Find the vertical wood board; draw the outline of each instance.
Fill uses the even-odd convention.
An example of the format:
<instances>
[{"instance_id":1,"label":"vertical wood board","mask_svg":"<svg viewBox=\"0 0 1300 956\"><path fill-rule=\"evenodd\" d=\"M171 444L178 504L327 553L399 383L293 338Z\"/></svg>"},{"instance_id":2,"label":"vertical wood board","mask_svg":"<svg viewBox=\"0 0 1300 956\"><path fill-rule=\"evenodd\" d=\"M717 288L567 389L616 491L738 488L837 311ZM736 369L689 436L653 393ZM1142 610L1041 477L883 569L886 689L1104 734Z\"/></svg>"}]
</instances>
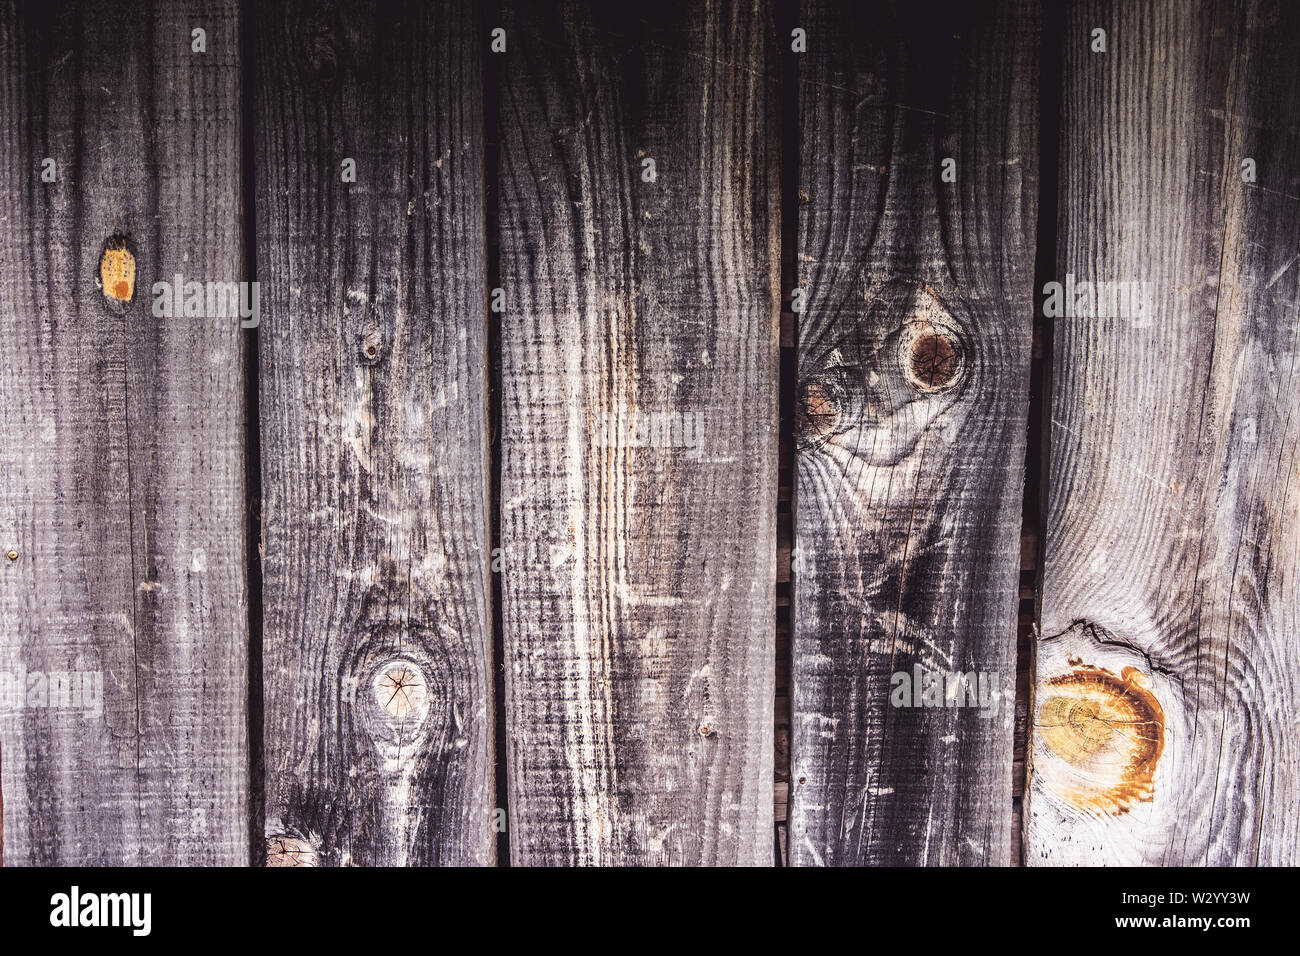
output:
<instances>
[{"instance_id":1,"label":"vertical wood board","mask_svg":"<svg viewBox=\"0 0 1300 956\"><path fill-rule=\"evenodd\" d=\"M0 212L8 239L0 249L0 658L5 694L0 709L6 860L12 865L243 864L248 858L247 600L243 352L239 318L156 315L154 282L241 280L239 14L234 2L184 2L130 5L97 3L0 6ZM192 49L194 28L204 29L205 52Z\"/></svg>"},{"instance_id":2,"label":"vertical wood board","mask_svg":"<svg viewBox=\"0 0 1300 956\"><path fill-rule=\"evenodd\" d=\"M300 3L258 5L253 19L257 261L265 311L260 340L264 564L264 664L267 864L394 865L485 864L493 862L493 732L489 566L485 269L481 60L484 44L472 4L450 0L434 4L374 2L338 7ZM355 181L346 181L348 160L355 164Z\"/></svg>"},{"instance_id":3,"label":"vertical wood board","mask_svg":"<svg viewBox=\"0 0 1300 956\"><path fill-rule=\"evenodd\" d=\"M512 860L523 863L772 863L772 725L777 446L779 255L777 91L771 7L756 3L660 4L651 9L576 3L520 5L501 15L510 45L492 61L499 79L501 282L508 306L501 318L502 406L501 532Z\"/></svg>"},{"instance_id":4,"label":"vertical wood board","mask_svg":"<svg viewBox=\"0 0 1300 956\"><path fill-rule=\"evenodd\" d=\"M806 298L797 329L797 410L789 849L792 865L1004 864L1009 861L1018 556L1028 385L1037 176L1038 10L1033 2L869 4L808 0L799 9L809 48L798 59L800 149L797 285Z\"/></svg>"},{"instance_id":5,"label":"vertical wood board","mask_svg":"<svg viewBox=\"0 0 1300 956\"><path fill-rule=\"evenodd\" d=\"M1102 315L1083 304L1054 321L1048 509L1026 816L1027 864L1295 865L1300 834L1293 809L1300 783L1294 716L1300 701L1297 572L1300 555L1300 475L1297 471L1300 220L1300 13L1290 3L1072 3L1062 43L1064 71L1059 270L1081 282L1141 282L1137 309L1119 299ZM1089 38L1099 28L1107 31L1108 53L1092 53ZM1255 181L1243 180L1245 159L1253 160Z\"/></svg>"}]
</instances>

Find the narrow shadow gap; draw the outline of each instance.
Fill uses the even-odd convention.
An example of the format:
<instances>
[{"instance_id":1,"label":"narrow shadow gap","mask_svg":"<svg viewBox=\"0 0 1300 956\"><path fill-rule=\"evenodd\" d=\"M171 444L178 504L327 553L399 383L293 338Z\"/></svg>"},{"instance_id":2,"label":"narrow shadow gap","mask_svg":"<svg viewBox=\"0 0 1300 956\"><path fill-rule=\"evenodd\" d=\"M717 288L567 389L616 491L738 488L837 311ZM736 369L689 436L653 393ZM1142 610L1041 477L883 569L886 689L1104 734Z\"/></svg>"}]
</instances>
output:
<instances>
[{"instance_id":1,"label":"narrow shadow gap","mask_svg":"<svg viewBox=\"0 0 1300 956\"><path fill-rule=\"evenodd\" d=\"M486 257L485 319L487 324L487 356L489 372L490 479L489 508L491 574L491 597L494 734L495 757L494 784L496 807L509 820L509 787L507 753L508 728L507 724L502 580L504 564L501 548L501 377L501 314L491 310L492 290L500 286L499 155L500 73L495 56L489 53L484 56L482 80L484 155L484 202ZM496 836L497 866L511 866L508 826Z\"/></svg>"},{"instance_id":2,"label":"narrow shadow gap","mask_svg":"<svg viewBox=\"0 0 1300 956\"><path fill-rule=\"evenodd\" d=\"M265 780L263 726L263 608L261 447L260 442L260 367L259 330L254 328L241 331L244 340L243 363L245 390L244 403L245 453L247 606L248 630L248 701L247 706L249 757L249 848L251 865L262 866L265 859ZM252 32L249 24L250 4L241 4L239 26L241 121L241 189L244 279L251 283L257 282L254 119L254 61Z\"/></svg>"},{"instance_id":3,"label":"narrow shadow gap","mask_svg":"<svg viewBox=\"0 0 1300 956\"><path fill-rule=\"evenodd\" d=\"M796 250L798 207L799 142L797 80L797 56L790 47L790 33L798 24L798 0L778 0L775 10L776 49L780 64L779 93L781 257L781 293L779 387L779 432L777 530L776 641L774 719L774 783L775 857L777 866L788 866L788 806L790 767L792 642L793 632L792 601L793 594L792 553L794 538L793 492L795 469L794 426L797 388L796 317L791 308L791 298L796 279Z\"/></svg>"},{"instance_id":4,"label":"narrow shadow gap","mask_svg":"<svg viewBox=\"0 0 1300 956\"><path fill-rule=\"evenodd\" d=\"M1013 789L1015 831L1012 836L1012 865L1024 865L1023 808L1032 731L1029 711L1033 678L1034 642L1039 634L1049 473L1052 345L1052 323L1043 316L1040 289L1057 278L1057 254L1062 85L1061 57L1064 40L1064 13L1058 4L1044 4L1041 28L1039 97L1039 188L1033 297L1034 319L1022 526L1021 601L1018 631L1015 742L1018 776Z\"/></svg>"}]
</instances>

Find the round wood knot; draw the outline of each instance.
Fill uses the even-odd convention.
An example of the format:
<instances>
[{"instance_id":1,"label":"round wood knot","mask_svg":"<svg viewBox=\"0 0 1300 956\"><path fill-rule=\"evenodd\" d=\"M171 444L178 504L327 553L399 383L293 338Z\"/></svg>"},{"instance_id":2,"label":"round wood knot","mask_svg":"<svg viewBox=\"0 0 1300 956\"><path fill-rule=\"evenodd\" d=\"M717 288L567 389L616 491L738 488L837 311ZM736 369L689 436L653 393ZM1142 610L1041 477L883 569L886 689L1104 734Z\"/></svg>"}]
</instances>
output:
<instances>
[{"instance_id":1,"label":"round wood knot","mask_svg":"<svg viewBox=\"0 0 1300 956\"><path fill-rule=\"evenodd\" d=\"M319 867L319 856L315 847L305 839L288 835L277 835L266 838L266 867Z\"/></svg>"},{"instance_id":2,"label":"round wood knot","mask_svg":"<svg viewBox=\"0 0 1300 956\"><path fill-rule=\"evenodd\" d=\"M936 291L926 284L912 288L898 339L898 360L905 379L914 390L923 393L936 393L957 387L967 371L968 361L967 339L960 324Z\"/></svg>"},{"instance_id":3,"label":"round wood knot","mask_svg":"<svg viewBox=\"0 0 1300 956\"><path fill-rule=\"evenodd\" d=\"M816 449L834 440L848 419L845 414L845 385L842 374L836 369L828 369L800 385L796 412L795 432L798 443L803 447Z\"/></svg>"},{"instance_id":4,"label":"round wood knot","mask_svg":"<svg viewBox=\"0 0 1300 956\"><path fill-rule=\"evenodd\" d=\"M10 549L6 554L6 557L11 561L15 561L19 558L19 553L15 550Z\"/></svg>"},{"instance_id":5,"label":"round wood knot","mask_svg":"<svg viewBox=\"0 0 1300 956\"><path fill-rule=\"evenodd\" d=\"M391 720L400 722L412 718L418 720L423 718L428 698L428 687L420 668L410 661L394 661L380 668L375 677L374 688L376 700L382 710Z\"/></svg>"},{"instance_id":6,"label":"round wood knot","mask_svg":"<svg viewBox=\"0 0 1300 956\"><path fill-rule=\"evenodd\" d=\"M825 435L834 431L840 415L831 396L821 384L812 381L801 388L801 406L803 422L808 433L814 435Z\"/></svg>"},{"instance_id":7,"label":"round wood knot","mask_svg":"<svg viewBox=\"0 0 1300 956\"><path fill-rule=\"evenodd\" d=\"M908 373L913 383L926 390L937 390L949 387L956 379L960 370L960 347L955 339L938 330L929 330L917 335L911 342L908 357Z\"/></svg>"},{"instance_id":8,"label":"round wood knot","mask_svg":"<svg viewBox=\"0 0 1300 956\"><path fill-rule=\"evenodd\" d=\"M1061 761L1035 768L1051 788L1079 809L1113 815L1127 812L1134 803L1153 800L1156 767L1164 748L1165 714L1153 693L1149 676L1133 667L1124 667L1119 676L1097 666L1079 664L1071 672L1050 679L1035 727L1046 749Z\"/></svg>"},{"instance_id":9,"label":"round wood knot","mask_svg":"<svg viewBox=\"0 0 1300 956\"><path fill-rule=\"evenodd\" d=\"M125 236L115 235L107 239L99 264L99 285L106 299L111 303L123 306L132 300L135 288L136 268L135 260Z\"/></svg>"},{"instance_id":10,"label":"round wood knot","mask_svg":"<svg viewBox=\"0 0 1300 956\"><path fill-rule=\"evenodd\" d=\"M378 365L385 353L383 335L377 324L367 323L360 333L358 346L361 363L368 366Z\"/></svg>"}]
</instances>

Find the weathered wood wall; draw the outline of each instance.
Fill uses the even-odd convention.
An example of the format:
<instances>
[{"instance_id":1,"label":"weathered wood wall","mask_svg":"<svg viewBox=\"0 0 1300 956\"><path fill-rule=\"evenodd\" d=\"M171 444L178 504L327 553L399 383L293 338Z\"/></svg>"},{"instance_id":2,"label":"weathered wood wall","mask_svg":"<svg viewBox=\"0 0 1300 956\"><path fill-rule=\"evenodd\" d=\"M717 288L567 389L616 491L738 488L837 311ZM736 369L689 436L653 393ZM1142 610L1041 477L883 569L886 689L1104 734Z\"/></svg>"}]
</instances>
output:
<instances>
[{"instance_id":1,"label":"weathered wood wall","mask_svg":"<svg viewBox=\"0 0 1300 956\"><path fill-rule=\"evenodd\" d=\"M466 1L88 3L0 3L0 502L0 843L8 863L447 864L606 864L997 864L1020 861L1015 798L1023 791L1025 863L1297 863L1297 659L1297 363L1300 359L1300 13L1278 0L974 3L733 0L620 7L589 0L481 5ZM1049 318L1030 356L1038 280L1145 283L1151 307L1138 315ZM239 316L155 314L154 282L258 282L259 328L241 332ZM1041 633L1017 646L1017 602L1036 599Z\"/></svg>"},{"instance_id":2,"label":"weathered wood wall","mask_svg":"<svg viewBox=\"0 0 1300 956\"><path fill-rule=\"evenodd\" d=\"M23 685L0 714L6 859L11 864L240 864L248 861L248 755L244 374L239 320L173 320L153 315L154 282L239 280L242 272L239 14L235 2L6 4L0 10L0 200L7 238L0 253L0 674ZM192 28L206 30L206 53L192 53ZM42 181L45 158L54 160L54 182Z\"/></svg>"},{"instance_id":3,"label":"weathered wood wall","mask_svg":"<svg viewBox=\"0 0 1300 956\"><path fill-rule=\"evenodd\" d=\"M1297 471L1300 220L1300 13L1292 4L1261 2L1189 4L1160 2L1072 5L1061 38L1064 78L1058 273L1088 282L1142 282L1146 307L1055 320L1048 504L1025 850L1027 863L1296 864L1300 831L1293 809L1300 787L1300 756L1295 737L1300 671L1297 667L1300 479ZM1093 29L1106 30L1107 53L1091 52ZM1254 160L1256 181L1243 182L1243 161Z\"/></svg>"}]
</instances>

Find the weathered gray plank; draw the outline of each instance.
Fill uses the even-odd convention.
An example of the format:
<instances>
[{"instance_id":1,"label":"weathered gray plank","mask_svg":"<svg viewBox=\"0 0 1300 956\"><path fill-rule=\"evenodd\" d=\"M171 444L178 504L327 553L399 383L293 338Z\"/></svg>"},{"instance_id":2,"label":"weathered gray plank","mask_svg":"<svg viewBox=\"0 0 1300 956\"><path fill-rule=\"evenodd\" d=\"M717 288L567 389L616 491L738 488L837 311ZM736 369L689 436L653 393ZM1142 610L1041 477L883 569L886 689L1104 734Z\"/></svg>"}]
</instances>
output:
<instances>
[{"instance_id":1,"label":"weathered gray plank","mask_svg":"<svg viewBox=\"0 0 1300 956\"><path fill-rule=\"evenodd\" d=\"M259 5L254 16L257 264L265 311L260 340L263 486L265 751L269 864L482 864L492 862L493 750L488 589L486 328L481 77L482 37L472 3L361 3L342 8L304 3ZM342 182L342 163L356 162L356 183Z\"/></svg>"},{"instance_id":2,"label":"weathered gray plank","mask_svg":"<svg viewBox=\"0 0 1300 956\"><path fill-rule=\"evenodd\" d=\"M151 285L180 273L192 281L241 280L238 4L214 2L7 4L0 8L0 214L8 238L0 249L0 622L0 673L21 686L0 708L6 860L9 864L241 864L248 860L247 642L242 351L238 319L153 316ZM101 256L111 244L110 265L133 260L134 276L101 274ZM79 678L65 701L51 683L71 671ZM193 28L206 30L206 53L191 52ZM40 180L44 157L55 160L57 181Z\"/></svg>"},{"instance_id":3,"label":"weathered gray plank","mask_svg":"<svg viewBox=\"0 0 1300 956\"><path fill-rule=\"evenodd\" d=\"M897 4L807 0L799 11L809 50L798 58L800 133L798 284L808 299L797 330L799 426L796 479L789 849L792 864L1004 864L1009 860L1018 555L1031 323L1037 144L1038 11L1035 3ZM929 706L917 677L947 681L966 673L979 701L955 685ZM955 159L956 182L941 181L943 159Z\"/></svg>"},{"instance_id":4,"label":"weathered gray plank","mask_svg":"<svg viewBox=\"0 0 1300 956\"><path fill-rule=\"evenodd\" d=\"M1026 816L1026 863L1296 864L1300 845L1300 755L1294 732L1300 689L1298 613L1300 373L1300 61L1300 13L1292 3L1188 3L1071 4L1065 33L1059 272L1084 282L1147 282L1149 310L1105 317L1062 317L1055 320L1049 500ZM1092 29L1107 32L1107 53L1090 52ZM1241 164L1246 157L1257 163L1257 182L1243 183Z\"/></svg>"},{"instance_id":5,"label":"weathered gray plank","mask_svg":"<svg viewBox=\"0 0 1300 956\"><path fill-rule=\"evenodd\" d=\"M509 49L492 61L500 73L501 284L508 304L502 319L501 527L512 860L524 863L771 863L779 233L775 69L770 5L756 1L613 9L598 3L521 4L503 18ZM657 179L643 181L644 159L654 159Z\"/></svg>"}]
</instances>

